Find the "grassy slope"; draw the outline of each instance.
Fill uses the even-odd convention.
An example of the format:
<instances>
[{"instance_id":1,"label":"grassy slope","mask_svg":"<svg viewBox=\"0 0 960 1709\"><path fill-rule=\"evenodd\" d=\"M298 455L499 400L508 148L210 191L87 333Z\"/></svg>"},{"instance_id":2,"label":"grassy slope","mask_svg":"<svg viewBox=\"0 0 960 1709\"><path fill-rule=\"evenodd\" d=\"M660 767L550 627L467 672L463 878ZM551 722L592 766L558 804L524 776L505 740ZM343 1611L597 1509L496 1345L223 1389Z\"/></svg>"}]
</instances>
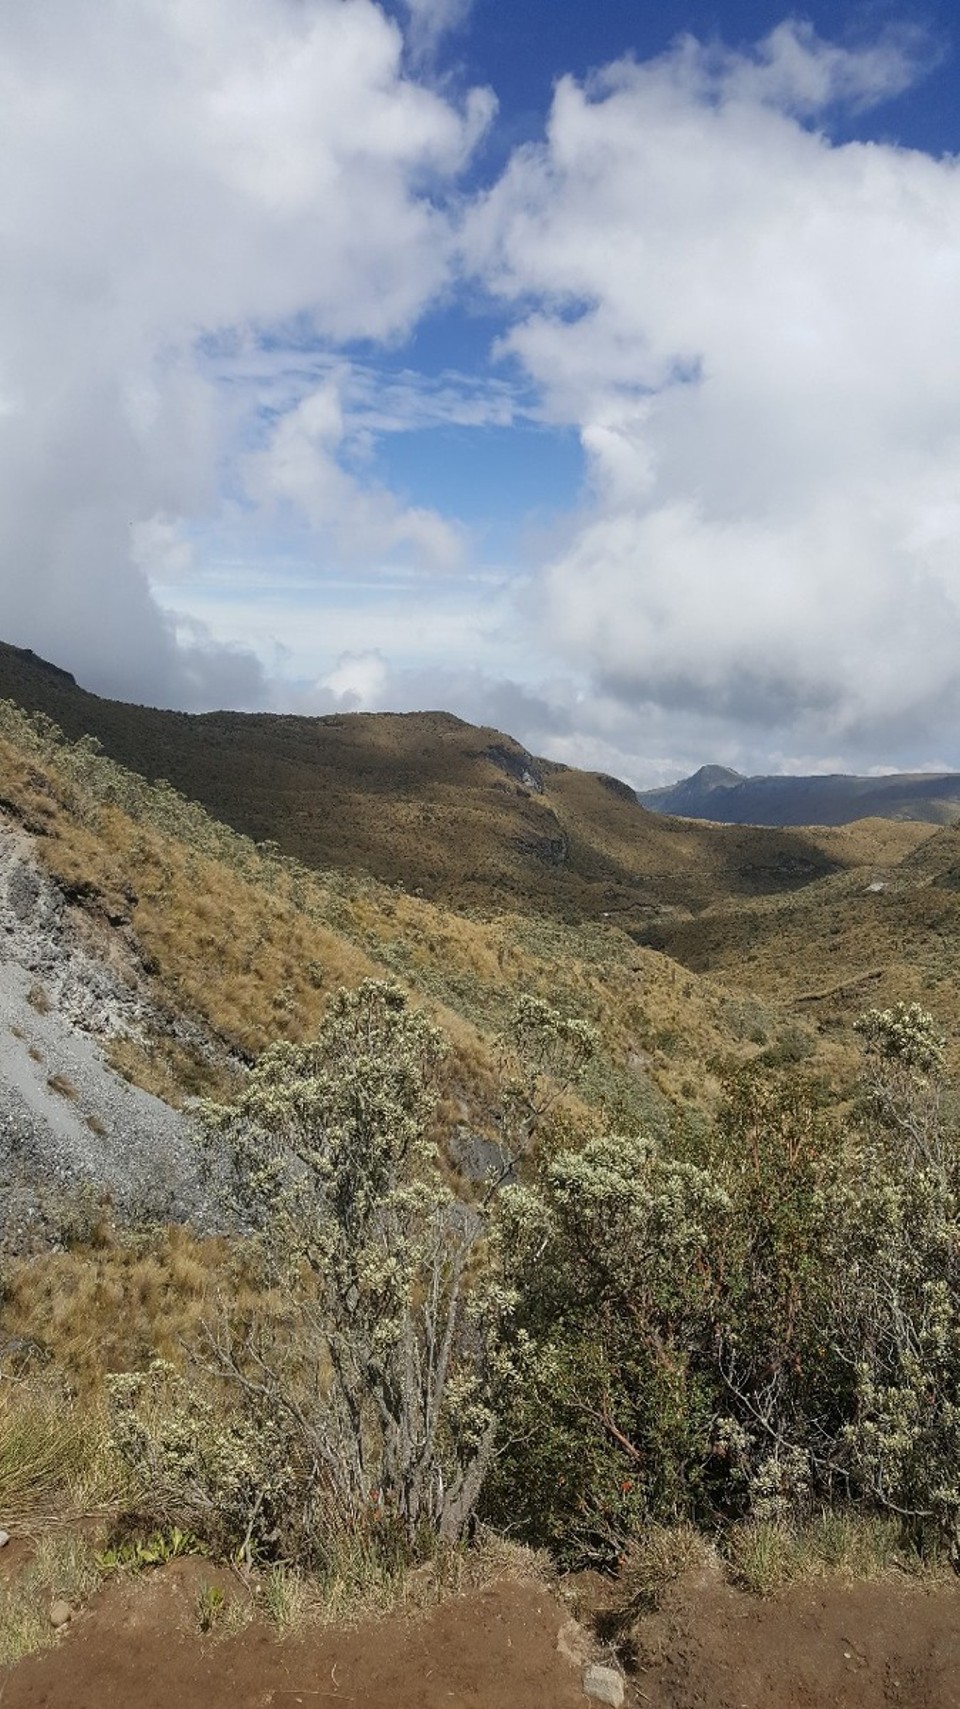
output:
<instances>
[{"instance_id":1,"label":"grassy slope","mask_svg":"<svg viewBox=\"0 0 960 1709\"><path fill-rule=\"evenodd\" d=\"M760 899L712 908L694 921L665 922L648 939L696 972L728 982L737 979L766 1000L789 1004L810 1023L829 1030L846 1024L852 1011L901 999L922 1001L947 1028L960 1028L960 968L956 952L960 935L960 829L898 826L882 822L866 822L857 829L865 847L874 847L875 860L813 884L789 897Z\"/></svg>"},{"instance_id":2,"label":"grassy slope","mask_svg":"<svg viewBox=\"0 0 960 1709\"><path fill-rule=\"evenodd\" d=\"M498 1033L519 993L532 990L567 1011L596 1021L604 1047L587 1089L588 1099L627 1120L662 1119L666 1104L708 1100L717 1087L709 1065L722 1054L747 1055L778 1033L778 1013L747 1004L635 943L615 920L569 925L549 915L503 911L494 918L479 918L356 876L315 873L239 838L169 793L151 789L103 759L37 735L27 721L8 711L0 722L0 811L33 835L37 854L77 904L102 925L116 920L149 969L161 1004L199 1020L231 1049L249 1057L278 1035L296 1039L312 1034L330 991L371 974L398 976L434 1013L456 1044L450 1106L481 1126L495 1077ZM169 1073L186 1074L182 1062L163 1075L135 1056L126 1064L134 1076L169 1096Z\"/></svg>"},{"instance_id":3,"label":"grassy slope","mask_svg":"<svg viewBox=\"0 0 960 1709\"><path fill-rule=\"evenodd\" d=\"M856 1059L851 1030L856 1014L879 998L920 995L943 1021L960 1017L960 992L954 951L960 919L960 833L878 821L810 835L828 873L782 895L751 894L752 865L783 846L734 829L707 846L725 850L726 875L700 861L700 827L667 823L647 880L661 895L679 871L700 885L701 914L648 912L671 955L636 942L636 914L619 915L605 877L598 881L608 919L568 922L549 911L506 909L485 918L354 875L313 872L250 844L168 792L149 788L83 747L71 749L0 706L0 814L33 836L36 853L101 933L120 931L144 959L160 1001L201 1021L231 1047L249 1056L276 1036L309 1036L332 989L371 973L397 975L444 1028L454 1045L441 1123L490 1130L497 1099L497 1035L517 994L528 989L599 1025L603 1047L580 1104L569 1105L566 1116L582 1130L597 1118L623 1129L693 1121L717 1099L720 1066L767 1053L774 1062L799 1060L847 1093ZM174 1232L133 1247L103 1237L83 1248L8 1266L0 1333L37 1336L75 1387L96 1390L105 1367L123 1368L189 1341L230 1265L225 1252ZM582 774L544 768L589 883L591 859L605 873L633 858L616 789ZM167 1062L156 1089L167 1093L186 1069ZM134 1057L127 1067L149 1085L157 1062Z\"/></svg>"},{"instance_id":4,"label":"grassy slope","mask_svg":"<svg viewBox=\"0 0 960 1709\"><path fill-rule=\"evenodd\" d=\"M696 911L721 897L788 892L847 863L841 846L826 848L817 833L804 830L761 830L675 823L641 809L629 790L609 779L532 760L511 738L440 713L361 715L319 719L226 713L192 716L106 701L79 689L68 675L0 643L0 695L52 717L73 740L92 732L110 756L152 780L164 777L231 827L258 840L270 839L309 867L366 873L456 907L547 912L572 921L613 916L636 926L664 908ZM541 791L524 783L525 771L543 780Z\"/></svg>"},{"instance_id":5,"label":"grassy slope","mask_svg":"<svg viewBox=\"0 0 960 1709\"><path fill-rule=\"evenodd\" d=\"M648 815L616 781L532 760L511 740L440 714L317 720L216 715L202 719L129 707L84 694L67 675L0 646L0 687L15 677L28 704L44 699L76 736L93 729L107 747L138 757L144 773L177 773L233 802L235 824L256 806L259 827L342 870L309 870L247 843L166 795L124 810L69 797L85 767L81 796L110 765L50 747L39 771L12 729L1 796L43 836L40 851L68 889L102 894L102 912L123 912L133 891L132 929L170 1004L196 1014L233 1047L249 1055L277 1034L298 1038L312 1031L330 989L373 972L392 971L445 1018L477 1083L491 1082L494 1037L519 991L530 989L599 1023L607 1043L593 1092L610 1109L647 1115L662 1100L703 1103L715 1093L717 1059L771 1047L798 1019L809 1035L804 1045L832 1075L847 1052L851 1019L875 994L868 976L883 968L877 994L896 997L929 991L931 934L943 916L949 938L956 903L921 862L933 827L883 821L803 831L710 826ZM948 953L942 954L948 1015L955 1008ZM821 1005L796 1001L835 987L839 993ZM542 782L542 794L523 782L531 767ZM169 1096L170 1072L153 1086ZM363 875L384 870L392 885ZM126 1064L142 1080L144 1064Z\"/></svg>"},{"instance_id":6,"label":"grassy slope","mask_svg":"<svg viewBox=\"0 0 960 1709\"><path fill-rule=\"evenodd\" d=\"M497 1099L497 1034L518 994L529 990L599 1026L603 1045L580 1100L567 1102L566 1119L582 1128L598 1119L659 1129L716 1098L718 1060L745 1060L778 1037L784 1023L779 1009L685 972L668 958L638 946L614 921L569 925L549 915L504 911L492 920L473 917L362 878L314 873L254 847L167 792L154 790L88 750L61 744L10 709L0 708L0 818L31 836L35 853L64 889L107 955L115 932L143 961L160 1005L199 1021L230 1049L250 1056L278 1035L298 1039L312 1033L330 991L371 974L398 976L444 1028L453 1045L441 1123L489 1131ZM40 1338L75 1384L95 1386L103 1370L140 1363L151 1348L166 1352L195 1328L218 1277L219 1253L173 1231L141 1249L95 1235L88 1247L8 1265L1 1331ZM166 1053L159 1039L154 1049L125 1048L130 1075L163 1095L204 1088L203 1065Z\"/></svg>"}]
</instances>

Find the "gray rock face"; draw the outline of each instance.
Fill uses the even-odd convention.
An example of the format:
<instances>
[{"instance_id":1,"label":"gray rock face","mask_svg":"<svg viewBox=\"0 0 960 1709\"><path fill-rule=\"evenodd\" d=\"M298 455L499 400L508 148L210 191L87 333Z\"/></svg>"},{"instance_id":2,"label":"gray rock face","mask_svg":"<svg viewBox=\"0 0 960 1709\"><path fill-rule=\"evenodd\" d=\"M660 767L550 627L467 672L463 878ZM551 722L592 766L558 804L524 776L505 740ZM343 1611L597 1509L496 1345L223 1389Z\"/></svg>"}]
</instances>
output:
<instances>
[{"instance_id":1,"label":"gray rock face","mask_svg":"<svg viewBox=\"0 0 960 1709\"><path fill-rule=\"evenodd\" d=\"M482 1135L461 1127L455 1130L448 1143L450 1159L461 1175L471 1182L480 1184L492 1182L511 1184L516 1180L516 1171L504 1146Z\"/></svg>"},{"instance_id":2,"label":"gray rock face","mask_svg":"<svg viewBox=\"0 0 960 1709\"><path fill-rule=\"evenodd\" d=\"M620 1709L624 1701L625 1688L623 1678L616 1670L596 1664L591 1664L584 1670L583 1685L585 1694L594 1701L610 1706L610 1709Z\"/></svg>"},{"instance_id":3,"label":"gray rock face","mask_svg":"<svg viewBox=\"0 0 960 1709\"><path fill-rule=\"evenodd\" d=\"M123 1080L109 1065L101 1044L112 1037L140 1035L154 1018L148 992L129 954L126 966L111 933L98 945L93 927L68 906L62 893L35 862L28 838L0 819L0 1242L20 1250L42 1238L55 1201L67 1200L81 1188L109 1197L122 1220L191 1220L208 1227L211 1213L200 1182L188 1118Z\"/></svg>"}]
</instances>

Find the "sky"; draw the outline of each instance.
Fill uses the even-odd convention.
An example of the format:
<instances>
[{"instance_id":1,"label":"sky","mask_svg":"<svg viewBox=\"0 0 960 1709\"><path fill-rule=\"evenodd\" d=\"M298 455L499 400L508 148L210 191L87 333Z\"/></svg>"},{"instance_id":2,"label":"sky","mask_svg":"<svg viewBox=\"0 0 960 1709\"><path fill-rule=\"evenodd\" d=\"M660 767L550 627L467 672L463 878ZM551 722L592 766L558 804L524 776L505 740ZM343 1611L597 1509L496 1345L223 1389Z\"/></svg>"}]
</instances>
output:
<instances>
[{"instance_id":1,"label":"sky","mask_svg":"<svg viewBox=\"0 0 960 1709\"><path fill-rule=\"evenodd\" d=\"M834 0L795 12L758 0L159 0L10 0L0 10L0 637L57 661L99 694L188 710L222 707L314 713L440 709L511 732L534 752L652 786L716 762L750 773L960 768L960 28L951 5Z\"/></svg>"}]
</instances>

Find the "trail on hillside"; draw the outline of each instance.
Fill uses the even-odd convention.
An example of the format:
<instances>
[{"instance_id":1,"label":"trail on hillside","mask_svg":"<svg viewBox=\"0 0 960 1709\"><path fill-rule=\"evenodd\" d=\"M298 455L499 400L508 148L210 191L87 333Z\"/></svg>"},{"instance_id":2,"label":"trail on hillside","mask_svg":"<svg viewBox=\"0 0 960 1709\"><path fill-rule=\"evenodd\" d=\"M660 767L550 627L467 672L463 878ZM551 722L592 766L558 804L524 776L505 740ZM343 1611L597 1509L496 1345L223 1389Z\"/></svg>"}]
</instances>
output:
<instances>
[{"instance_id":1,"label":"trail on hillside","mask_svg":"<svg viewBox=\"0 0 960 1709\"><path fill-rule=\"evenodd\" d=\"M345 1626L320 1626L281 1641L259 1619L234 1636L202 1636L197 1629L197 1596L216 1583L229 1601L239 1588L230 1574L197 1560L180 1560L149 1576L110 1582L53 1647L17 1665L1 1682L3 1709L101 1709L114 1703L152 1709L288 1709L341 1703L355 1709L587 1709L581 1656L568 1654L570 1607L548 1586L503 1581L448 1601L431 1611ZM958 1709L960 1697L960 1593L952 1583L927 1589L896 1583L800 1586L767 1601L757 1600L708 1575L679 1589L660 1613L641 1618L619 1644L627 1709ZM618 1658L594 1636L592 1650L608 1662Z\"/></svg>"}]
</instances>

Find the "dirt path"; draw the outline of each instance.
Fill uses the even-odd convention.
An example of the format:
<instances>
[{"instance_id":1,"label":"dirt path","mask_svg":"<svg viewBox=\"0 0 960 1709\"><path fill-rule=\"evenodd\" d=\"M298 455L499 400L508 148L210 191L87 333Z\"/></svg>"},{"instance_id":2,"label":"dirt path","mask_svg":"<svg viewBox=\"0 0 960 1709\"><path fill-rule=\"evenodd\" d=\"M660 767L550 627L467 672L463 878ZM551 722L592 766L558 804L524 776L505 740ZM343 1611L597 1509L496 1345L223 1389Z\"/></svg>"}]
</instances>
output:
<instances>
[{"instance_id":1,"label":"dirt path","mask_svg":"<svg viewBox=\"0 0 960 1709\"><path fill-rule=\"evenodd\" d=\"M280 1642L258 1621L231 1638L200 1637L195 1602L202 1585L219 1579L229 1597L235 1581L200 1561L179 1561L153 1575L108 1585L52 1649L31 1658L0 1679L2 1709L294 1709L327 1709L338 1702L356 1709L587 1709L579 1669L557 1651L557 1636L570 1611L549 1589L501 1581L417 1617L391 1618L346 1629L322 1628ZM742 1595L718 1578L706 1577L679 1590L667 1609L638 1621L625 1644L627 1709L960 1709L960 1589L949 1583L926 1590L907 1584L802 1587L764 1603Z\"/></svg>"},{"instance_id":2,"label":"dirt path","mask_svg":"<svg viewBox=\"0 0 960 1709\"><path fill-rule=\"evenodd\" d=\"M279 1642L262 1624L251 1626L234 1638L203 1639L197 1634L195 1608L199 1583L218 1576L200 1562L177 1562L148 1578L108 1587L55 1647L18 1665L0 1685L2 1709L201 1709L328 1709L337 1702L354 1709L584 1709L579 1672L556 1652L557 1632L567 1615L546 1589L503 1583L447 1603L427 1615L345 1629L321 1628L302 1638Z\"/></svg>"}]
</instances>

